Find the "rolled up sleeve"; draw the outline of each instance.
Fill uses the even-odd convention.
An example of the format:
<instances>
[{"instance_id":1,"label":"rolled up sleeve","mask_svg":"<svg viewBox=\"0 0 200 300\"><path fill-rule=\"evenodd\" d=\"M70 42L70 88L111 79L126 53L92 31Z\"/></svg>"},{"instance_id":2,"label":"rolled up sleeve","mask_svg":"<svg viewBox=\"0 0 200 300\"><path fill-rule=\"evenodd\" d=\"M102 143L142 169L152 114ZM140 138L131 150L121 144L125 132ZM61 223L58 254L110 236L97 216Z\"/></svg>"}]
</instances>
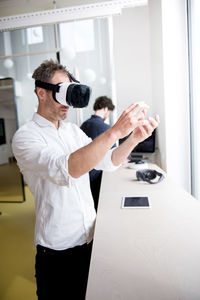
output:
<instances>
[{"instance_id":1,"label":"rolled up sleeve","mask_svg":"<svg viewBox=\"0 0 200 300\"><path fill-rule=\"evenodd\" d=\"M121 165L116 166L113 164L112 159L112 152L113 152L115 148L111 148L113 149L110 149L102 159L94 168L97 170L109 171L113 171L117 170L120 166Z\"/></svg>"}]
</instances>

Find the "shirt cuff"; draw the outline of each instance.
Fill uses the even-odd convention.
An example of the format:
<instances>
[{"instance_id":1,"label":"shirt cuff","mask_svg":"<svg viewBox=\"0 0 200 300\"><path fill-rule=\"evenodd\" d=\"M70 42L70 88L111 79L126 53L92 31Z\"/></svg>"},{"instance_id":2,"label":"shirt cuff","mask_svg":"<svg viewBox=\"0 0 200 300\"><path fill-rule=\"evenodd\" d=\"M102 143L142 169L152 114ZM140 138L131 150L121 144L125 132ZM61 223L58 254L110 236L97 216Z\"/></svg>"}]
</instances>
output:
<instances>
[{"instance_id":1,"label":"shirt cuff","mask_svg":"<svg viewBox=\"0 0 200 300\"><path fill-rule=\"evenodd\" d=\"M112 161L112 152L116 149L114 148L113 148L109 150L100 162L96 165L95 169L99 170L108 171L114 171L118 169L121 165L121 164L117 166L114 165Z\"/></svg>"}]
</instances>

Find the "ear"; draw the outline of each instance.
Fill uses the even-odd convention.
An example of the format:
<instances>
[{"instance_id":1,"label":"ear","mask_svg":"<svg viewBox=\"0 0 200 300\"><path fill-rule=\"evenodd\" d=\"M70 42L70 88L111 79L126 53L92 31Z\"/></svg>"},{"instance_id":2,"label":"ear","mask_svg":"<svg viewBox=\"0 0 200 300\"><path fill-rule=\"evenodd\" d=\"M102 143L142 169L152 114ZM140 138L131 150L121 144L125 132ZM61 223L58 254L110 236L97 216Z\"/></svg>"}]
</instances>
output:
<instances>
[{"instance_id":1,"label":"ear","mask_svg":"<svg viewBox=\"0 0 200 300\"><path fill-rule=\"evenodd\" d=\"M40 101L41 99L41 101L46 99L46 90L42 88L38 87L37 88L36 92L39 99Z\"/></svg>"}]
</instances>

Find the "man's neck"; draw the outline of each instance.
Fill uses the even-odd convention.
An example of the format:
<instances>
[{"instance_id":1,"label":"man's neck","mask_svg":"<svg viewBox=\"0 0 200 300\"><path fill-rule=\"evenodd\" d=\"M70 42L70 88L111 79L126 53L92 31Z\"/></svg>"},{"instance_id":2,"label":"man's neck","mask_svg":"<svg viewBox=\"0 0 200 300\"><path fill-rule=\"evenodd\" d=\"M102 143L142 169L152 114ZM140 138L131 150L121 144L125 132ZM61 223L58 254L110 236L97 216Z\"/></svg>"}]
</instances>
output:
<instances>
[{"instance_id":1,"label":"man's neck","mask_svg":"<svg viewBox=\"0 0 200 300\"><path fill-rule=\"evenodd\" d=\"M94 115L101 117L104 121L105 116L105 112L102 110L98 110L96 111L95 111Z\"/></svg>"},{"instance_id":2,"label":"man's neck","mask_svg":"<svg viewBox=\"0 0 200 300\"><path fill-rule=\"evenodd\" d=\"M40 112L40 110L39 110L36 112L44 118L51 122L55 125L56 129L58 129L60 125L60 121L58 120L54 120L51 118Z\"/></svg>"}]
</instances>

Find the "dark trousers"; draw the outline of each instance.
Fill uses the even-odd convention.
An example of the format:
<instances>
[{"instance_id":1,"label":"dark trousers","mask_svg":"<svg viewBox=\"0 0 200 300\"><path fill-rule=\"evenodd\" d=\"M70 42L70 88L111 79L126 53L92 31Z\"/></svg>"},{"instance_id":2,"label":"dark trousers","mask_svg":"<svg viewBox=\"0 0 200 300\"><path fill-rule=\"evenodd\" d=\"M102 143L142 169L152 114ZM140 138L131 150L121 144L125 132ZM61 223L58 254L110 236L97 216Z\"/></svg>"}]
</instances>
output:
<instances>
[{"instance_id":1,"label":"dark trousers","mask_svg":"<svg viewBox=\"0 0 200 300\"><path fill-rule=\"evenodd\" d=\"M97 212L98 206L99 198L101 183L102 175L102 171L97 170L93 169L89 174L90 178L90 186L94 202L95 209Z\"/></svg>"},{"instance_id":2,"label":"dark trousers","mask_svg":"<svg viewBox=\"0 0 200 300\"><path fill-rule=\"evenodd\" d=\"M36 269L36 276L37 290L38 300L69 300L84 300L86 291L89 268L90 260L91 255L92 243L86 244L69 249L66 250L58 251L46 248L39 245L37 246L36 263L35 267Z\"/></svg>"}]
</instances>

